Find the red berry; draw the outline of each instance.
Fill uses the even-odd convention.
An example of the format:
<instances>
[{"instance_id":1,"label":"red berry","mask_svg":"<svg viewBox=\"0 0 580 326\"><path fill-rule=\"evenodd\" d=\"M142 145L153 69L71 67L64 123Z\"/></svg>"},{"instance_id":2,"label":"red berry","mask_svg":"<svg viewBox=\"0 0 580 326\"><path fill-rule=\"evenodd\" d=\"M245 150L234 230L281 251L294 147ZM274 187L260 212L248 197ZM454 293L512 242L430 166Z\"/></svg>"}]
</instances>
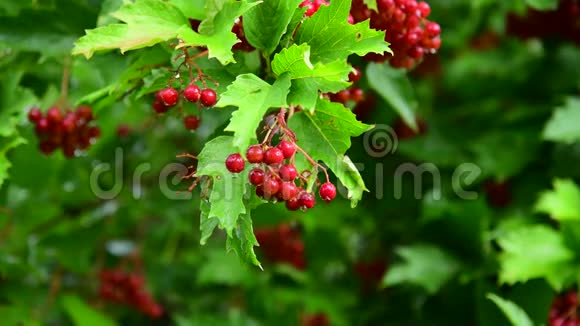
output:
<instances>
[{"instance_id":1,"label":"red berry","mask_svg":"<svg viewBox=\"0 0 580 326\"><path fill-rule=\"evenodd\" d=\"M197 86L193 84L189 85L184 89L183 94L186 100L190 102L194 102L194 103L199 101L201 97L201 89Z\"/></svg>"},{"instance_id":2,"label":"red berry","mask_svg":"<svg viewBox=\"0 0 580 326\"><path fill-rule=\"evenodd\" d=\"M364 92L361 88L355 87L351 89L350 94L350 99L355 102L357 103L363 101L364 99Z\"/></svg>"},{"instance_id":3,"label":"red berry","mask_svg":"<svg viewBox=\"0 0 580 326\"><path fill-rule=\"evenodd\" d=\"M56 146L52 143L48 141L43 141L39 143L39 149L43 154L48 155L55 151L56 150Z\"/></svg>"},{"instance_id":4,"label":"red berry","mask_svg":"<svg viewBox=\"0 0 580 326\"><path fill-rule=\"evenodd\" d=\"M189 115L184 118L184 124L185 128L191 130L195 130L199 127L200 121L196 116L192 115Z\"/></svg>"},{"instance_id":5,"label":"red berry","mask_svg":"<svg viewBox=\"0 0 580 326\"><path fill-rule=\"evenodd\" d=\"M262 162L264 158L264 152L261 146L259 145L253 145L248 148L246 155L247 161L253 164L259 163L263 163Z\"/></svg>"},{"instance_id":6,"label":"red berry","mask_svg":"<svg viewBox=\"0 0 580 326\"><path fill-rule=\"evenodd\" d=\"M67 144L64 144L62 148L63 153L66 158L71 158L75 156L75 147Z\"/></svg>"},{"instance_id":7,"label":"red berry","mask_svg":"<svg viewBox=\"0 0 580 326\"><path fill-rule=\"evenodd\" d=\"M288 141L282 140L277 146L277 148L281 150L284 158L287 159L291 158L295 153L296 151L296 145Z\"/></svg>"},{"instance_id":8,"label":"red berry","mask_svg":"<svg viewBox=\"0 0 580 326\"><path fill-rule=\"evenodd\" d=\"M42 118L36 123L35 130L38 136L39 135L45 134L48 132L49 128L49 121L46 119L48 118Z\"/></svg>"},{"instance_id":9,"label":"red berry","mask_svg":"<svg viewBox=\"0 0 580 326\"><path fill-rule=\"evenodd\" d=\"M87 121L91 121L93 119L92 110L89 106L79 106L76 110L76 116L80 119Z\"/></svg>"},{"instance_id":10,"label":"red berry","mask_svg":"<svg viewBox=\"0 0 580 326\"><path fill-rule=\"evenodd\" d=\"M164 113L168 111L170 107L166 105L165 104L160 98L156 98L153 103L153 108L156 113Z\"/></svg>"},{"instance_id":11,"label":"red berry","mask_svg":"<svg viewBox=\"0 0 580 326\"><path fill-rule=\"evenodd\" d=\"M283 162L284 158L284 156L283 151L276 147L272 147L268 149L267 149L264 154L264 163L265 163L269 165L277 165Z\"/></svg>"},{"instance_id":12,"label":"red berry","mask_svg":"<svg viewBox=\"0 0 580 326\"><path fill-rule=\"evenodd\" d=\"M347 22L350 24L355 24L355 22L354 18L350 13L347 19Z\"/></svg>"},{"instance_id":13,"label":"red berry","mask_svg":"<svg viewBox=\"0 0 580 326\"><path fill-rule=\"evenodd\" d=\"M42 117L42 112L37 108L33 108L29 111L28 116L28 120L31 122L38 122Z\"/></svg>"},{"instance_id":14,"label":"red berry","mask_svg":"<svg viewBox=\"0 0 580 326\"><path fill-rule=\"evenodd\" d=\"M164 89L159 91L159 94L158 92L160 98L166 106L173 106L177 103L179 98L179 94L177 90L176 90L172 87L168 87Z\"/></svg>"},{"instance_id":15,"label":"red berry","mask_svg":"<svg viewBox=\"0 0 580 326\"><path fill-rule=\"evenodd\" d=\"M60 123L62 119L62 114L59 108L55 107L50 107L52 108L49 108L46 114L46 118L51 125Z\"/></svg>"},{"instance_id":16,"label":"red berry","mask_svg":"<svg viewBox=\"0 0 580 326\"><path fill-rule=\"evenodd\" d=\"M91 127L88 131L89 138L98 138L100 136L101 132L99 127Z\"/></svg>"},{"instance_id":17,"label":"red berry","mask_svg":"<svg viewBox=\"0 0 580 326\"><path fill-rule=\"evenodd\" d=\"M326 182L321 186L319 190L319 194L322 200L328 203L332 201L336 196L336 190L335 186L331 183L330 182Z\"/></svg>"},{"instance_id":18,"label":"red berry","mask_svg":"<svg viewBox=\"0 0 580 326\"><path fill-rule=\"evenodd\" d=\"M429 22L425 27L425 32L428 37L435 37L440 35L441 30L440 25L434 22Z\"/></svg>"},{"instance_id":19,"label":"red berry","mask_svg":"<svg viewBox=\"0 0 580 326\"><path fill-rule=\"evenodd\" d=\"M268 199L271 198L279 192L281 187L281 182L275 177L269 177L264 181L263 186L264 197Z\"/></svg>"},{"instance_id":20,"label":"red berry","mask_svg":"<svg viewBox=\"0 0 580 326\"><path fill-rule=\"evenodd\" d=\"M285 205L288 210L295 211L299 209L301 205L300 203L299 196L296 196L286 201Z\"/></svg>"},{"instance_id":21,"label":"red berry","mask_svg":"<svg viewBox=\"0 0 580 326\"><path fill-rule=\"evenodd\" d=\"M265 174L263 170L258 168L255 168L251 170L249 174L249 182L254 185L256 186L261 184L263 183L265 178Z\"/></svg>"},{"instance_id":22,"label":"red berry","mask_svg":"<svg viewBox=\"0 0 580 326\"><path fill-rule=\"evenodd\" d=\"M360 68L356 67L355 66L355 71L351 71L349 74L349 81L353 83L355 83L359 81L362 75Z\"/></svg>"},{"instance_id":23,"label":"red berry","mask_svg":"<svg viewBox=\"0 0 580 326\"><path fill-rule=\"evenodd\" d=\"M257 196L261 198L265 198L264 189L263 184L260 184L256 186L256 190L255 192Z\"/></svg>"},{"instance_id":24,"label":"red berry","mask_svg":"<svg viewBox=\"0 0 580 326\"><path fill-rule=\"evenodd\" d=\"M129 126L125 124L122 124L117 127L117 133L118 137L123 138L128 137L131 131L131 130ZM64 121L63 122L64 124Z\"/></svg>"},{"instance_id":25,"label":"red berry","mask_svg":"<svg viewBox=\"0 0 580 326\"><path fill-rule=\"evenodd\" d=\"M228 170L233 173L239 173L244 170L245 164L245 162L242 156L238 153L235 153L228 156L225 163Z\"/></svg>"},{"instance_id":26,"label":"red berry","mask_svg":"<svg viewBox=\"0 0 580 326\"><path fill-rule=\"evenodd\" d=\"M287 164L280 167L279 172L281 179L285 181L293 181L297 176L297 171L294 165L288 164Z\"/></svg>"},{"instance_id":27,"label":"red berry","mask_svg":"<svg viewBox=\"0 0 580 326\"><path fill-rule=\"evenodd\" d=\"M76 124L77 118L74 113L67 113L62 121L61 126L64 132L68 134L73 133L76 128Z\"/></svg>"},{"instance_id":28,"label":"red berry","mask_svg":"<svg viewBox=\"0 0 580 326\"><path fill-rule=\"evenodd\" d=\"M282 199L286 201L296 197L299 191L298 187L292 182L283 182L281 188L281 193Z\"/></svg>"},{"instance_id":29,"label":"red berry","mask_svg":"<svg viewBox=\"0 0 580 326\"><path fill-rule=\"evenodd\" d=\"M216 92L212 89L207 88L202 91L201 90L200 100L203 106L208 107L215 105L217 100L217 96Z\"/></svg>"},{"instance_id":30,"label":"red berry","mask_svg":"<svg viewBox=\"0 0 580 326\"><path fill-rule=\"evenodd\" d=\"M306 9L305 15L308 17L311 17L316 11L313 4L310 0L305 0L298 6L301 8L305 7Z\"/></svg>"},{"instance_id":31,"label":"red berry","mask_svg":"<svg viewBox=\"0 0 580 326\"><path fill-rule=\"evenodd\" d=\"M315 196L312 194L305 191L299 195L299 198L300 206L305 208L308 209L313 208L315 205Z\"/></svg>"},{"instance_id":32,"label":"red berry","mask_svg":"<svg viewBox=\"0 0 580 326\"><path fill-rule=\"evenodd\" d=\"M429 16L431 11L431 9L428 3L424 2L418 2L417 7L421 15L421 17L425 18Z\"/></svg>"},{"instance_id":33,"label":"red berry","mask_svg":"<svg viewBox=\"0 0 580 326\"><path fill-rule=\"evenodd\" d=\"M335 94L333 94L332 99L333 102L337 102L339 103L346 104L350 98L351 94L349 89L345 89Z\"/></svg>"}]
</instances>

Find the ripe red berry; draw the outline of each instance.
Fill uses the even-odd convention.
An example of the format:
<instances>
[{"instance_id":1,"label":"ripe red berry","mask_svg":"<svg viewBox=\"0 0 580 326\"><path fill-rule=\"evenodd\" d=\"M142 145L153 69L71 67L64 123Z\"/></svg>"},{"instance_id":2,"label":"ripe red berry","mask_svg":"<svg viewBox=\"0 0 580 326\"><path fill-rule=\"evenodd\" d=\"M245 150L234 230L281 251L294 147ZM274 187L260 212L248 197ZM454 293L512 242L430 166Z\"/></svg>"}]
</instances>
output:
<instances>
[{"instance_id":1,"label":"ripe red berry","mask_svg":"<svg viewBox=\"0 0 580 326\"><path fill-rule=\"evenodd\" d=\"M228 156L225 163L228 170L233 173L239 173L244 170L245 164L245 162L242 156L238 153L235 153Z\"/></svg>"},{"instance_id":2,"label":"ripe red berry","mask_svg":"<svg viewBox=\"0 0 580 326\"><path fill-rule=\"evenodd\" d=\"M197 86L193 84L189 85L184 89L183 94L186 100L190 102L194 102L194 103L199 101L201 97L201 89Z\"/></svg>"},{"instance_id":3,"label":"ripe red berry","mask_svg":"<svg viewBox=\"0 0 580 326\"><path fill-rule=\"evenodd\" d=\"M256 186L256 190L255 192L257 196L261 198L265 198L264 190L263 185L264 184L260 184Z\"/></svg>"},{"instance_id":4,"label":"ripe red berry","mask_svg":"<svg viewBox=\"0 0 580 326\"><path fill-rule=\"evenodd\" d=\"M350 24L355 24L355 22L354 18L350 13L347 19L347 22Z\"/></svg>"},{"instance_id":5,"label":"ripe red berry","mask_svg":"<svg viewBox=\"0 0 580 326\"><path fill-rule=\"evenodd\" d=\"M328 203L332 201L336 196L336 190L335 186L331 183L330 182L326 182L321 186L319 190L319 194L322 200Z\"/></svg>"},{"instance_id":6,"label":"ripe red berry","mask_svg":"<svg viewBox=\"0 0 580 326\"><path fill-rule=\"evenodd\" d=\"M49 129L49 120L48 122L47 118L42 118L36 123L35 130L38 136L39 135L47 133Z\"/></svg>"},{"instance_id":7,"label":"ripe red berry","mask_svg":"<svg viewBox=\"0 0 580 326\"><path fill-rule=\"evenodd\" d=\"M128 125L124 124L122 124L117 127L117 133L118 137L123 138L127 137L131 133L131 129ZM64 121L63 122L64 124Z\"/></svg>"},{"instance_id":8,"label":"ripe red berry","mask_svg":"<svg viewBox=\"0 0 580 326\"><path fill-rule=\"evenodd\" d=\"M255 168L251 170L249 174L249 181L251 184L256 186L261 184L263 183L265 178L265 174L263 170L258 168Z\"/></svg>"},{"instance_id":9,"label":"ripe red berry","mask_svg":"<svg viewBox=\"0 0 580 326\"><path fill-rule=\"evenodd\" d=\"M191 130L195 130L199 127L200 121L196 116L192 115L189 115L184 118L184 125L186 129Z\"/></svg>"},{"instance_id":10,"label":"ripe red berry","mask_svg":"<svg viewBox=\"0 0 580 326\"><path fill-rule=\"evenodd\" d=\"M299 198L300 206L304 208L309 209L313 208L315 205L315 196L312 194L305 191L299 195Z\"/></svg>"},{"instance_id":11,"label":"ripe red berry","mask_svg":"<svg viewBox=\"0 0 580 326\"><path fill-rule=\"evenodd\" d=\"M428 3L424 2L418 2L417 7L421 15L421 17L425 18L429 16L431 11L431 9Z\"/></svg>"},{"instance_id":12,"label":"ripe red berry","mask_svg":"<svg viewBox=\"0 0 580 326\"><path fill-rule=\"evenodd\" d=\"M55 151L56 150L56 146L52 143L48 141L43 141L39 143L39 149L43 154L48 155Z\"/></svg>"},{"instance_id":13,"label":"ripe red berry","mask_svg":"<svg viewBox=\"0 0 580 326\"><path fill-rule=\"evenodd\" d=\"M160 98L166 106L173 106L177 103L179 98L179 94L177 90L176 90L172 87L168 87L164 89L163 89L158 92Z\"/></svg>"},{"instance_id":14,"label":"ripe red berry","mask_svg":"<svg viewBox=\"0 0 580 326\"><path fill-rule=\"evenodd\" d=\"M299 209L301 205L300 203L299 196L296 196L290 199L285 202L286 208L291 211L295 211Z\"/></svg>"},{"instance_id":15,"label":"ripe red berry","mask_svg":"<svg viewBox=\"0 0 580 326\"><path fill-rule=\"evenodd\" d=\"M281 150L284 158L287 159L291 158L295 153L296 151L296 145L288 141L282 140L277 146L277 148Z\"/></svg>"},{"instance_id":16,"label":"ripe red berry","mask_svg":"<svg viewBox=\"0 0 580 326\"><path fill-rule=\"evenodd\" d=\"M271 198L279 192L281 188L281 182L275 177L269 177L264 180L263 185L264 198L270 199Z\"/></svg>"},{"instance_id":17,"label":"ripe red berry","mask_svg":"<svg viewBox=\"0 0 580 326\"><path fill-rule=\"evenodd\" d=\"M279 172L281 179L285 181L293 181L297 176L297 171L294 165L288 164L287 164L280 167Z\"/></svg>"},{"instance_id":18,"label":"ripe red berry","mask_svg":"<svg viewBox=\"0 0 580 326\"><path fill-rule=\"evenodd\" d=\"M99 127L90 127L88 130L89 139L90 138L98 138L100 136L101 132Z\"/></svg>"},{"instance_id":19,"label":"ripe red berry","mask_svg":"<svg viewBox=\"0 0 580 326\"><path fill-rule=\"evenodd\" d=\"M356 67L355 66L355 71L351 71L349 74L349 81L353 83L355 83L359 81L362 75L360 68Z\"/></svg>"},{"instance_id":20,"label":"ripe red berry","mask_svg":"<svg viewBox=\"0 0 580 326\"><path fill-rule=\"evenodd\" d=\"M76 115L78 118L88 122L89 121L90 121L93 119L92 110L89 106L86 106L82 105L84 106L79 106L76 110Z\"/></svg>"},{"instance_id":21,"label":"ripe red berry","mask_svg":"<svg viewBox=\"0 0 580 326\"><path fill-rule=\"evenodd\" d=\"M425 32L428 37L435 37L440 35L441 30L440 25L434 22L429 22L425 27Z\"/></svg>"},{"instance_id":22,"label":"ripe red berry","mask_svg":"<svg viewBox=\"0 0 580 326\"><path fill-rule=\"evenodd\" d=\"M248 148L246 155L247 161L253 164L259 163L263 163L262 162L264 158L264 152L261 146L259 145L253 145Z\"/></svg>"},{"instance_id":23,"label":"ripe red berry","mask_svg":"<svg viewBox=\"0 0 580 326\"><path fill-rule=\"evenodd\" d=\"M264 154L264 163L265 163L269 165L277 165L283 162L284 158L284 156L283 151L276 147L272 147L268 149L267 149Z\"/></svg>"},{"instance_id":24,"label":"ripe red berry","mask_svg":"<svg viewBox=\"0 0 580 326\"><path fill-rule=\"evenodd\" d=\"M64 132L68 134L72 133L75 131L76 127L77 118L74 113L67 113L61 123L61 126Z\"/></svg>"},{"instance_id":25,"label":"ripe red berry","mask_svg":"<svg viewBox=\"0 0 580 326\"><path fill-rule=\"evenodd\" d=\"M217 96L216 92L212 89L207 89L201 90L200 99L202 105L206 107L210 107L216 104L217 100Z\"/></svg>"},{"instance_id":26,"label":"ripe red berry","mask_svg":"<svg viewBox=\"0 0 580 326\"><path fill-rule=\"evenodd\" d=\"M364 99L364 90L358 87L353 87L350 92L350 99L353 101L357 103L363 101Z\"/></svg>"},{"instance_id":27,"label":"ripe red berry","mask_svg":"<svg viewBox=\"0 0 580 326\"><path fill-rule=\"evenodd\" d=\"M37 108L33 108L29 111L28 116L28 120L31 122L38 122L42 117L42 112Z\"/></svg>"},{"instance_id":28,"label":"ripe red berry","mask_svg":"<svg viewBox=\"0 0 580 326\"><path fill-rule=\"evenodd\" d=\"M305 14L307 17L311 17L316 11L316 9L314 9L314 7L313 3L309 0L304 0L299 6L300 8L304 8L305 6L306 10Z\"/></svg>"},{"instance_id":29,"label":"ripe red berry","mask_svg":"<svg viewBox=\"0 0 580 326\"><path fill-rule=\"evenodd\" d=\"M283 182L281 188L281 195L282 199L286 201L296 197L299 191L298 187L292 182Z\"/></svg>"},{"instance_id":30,"label":"ripe red berry","mask_svg":"<svg viewBox=\"0 0 580 326\"><path fill-rule=\"evenodd\" d=\"M153 108L156 113L164 113L168 111L170 107L166 105L165 104L160 98L156 98L153 103Z\"/></svg>"},{"instance_id":31,"label":"ripe red berry","mask_svg":"<svg viewBox=\"0 0 580 326\"><path fill-rule=\"evenodd\" d=\"M50 107L52 108L49 108L46 114L46 118L51 125L60 123L62 119L62 114L59 108L55 107Z\"/></svg>"}]
</instances>

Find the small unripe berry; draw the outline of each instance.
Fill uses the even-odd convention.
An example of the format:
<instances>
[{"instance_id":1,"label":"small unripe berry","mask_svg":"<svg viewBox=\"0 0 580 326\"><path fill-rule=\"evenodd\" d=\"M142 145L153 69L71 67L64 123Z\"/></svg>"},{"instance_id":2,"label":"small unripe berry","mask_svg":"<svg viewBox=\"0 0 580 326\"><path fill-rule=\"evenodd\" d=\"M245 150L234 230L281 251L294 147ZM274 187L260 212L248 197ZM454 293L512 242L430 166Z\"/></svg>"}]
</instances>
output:
<instances>
[{"instance_id":1,"label":"small unripe berry","mask_svg":"<svg viewBox=\"0 0 580 326\"><path fill-rule=\"evenodd\" d=\"M321 186L319 190L319 194L322 200L328 203L332 201L336 196L336 190L335 186L331 183L330 182L326 182Z\"/></svg>"},{"instance_id":2,"label":"small unripe berry","mask_svg":"<svg viewBox=\"0 0 580 326\"><path fill-rule=\"evenodd\" d=\"M253 164L262 163L262 162L264 158L264 152L261 146L259 145L253 145L248 148L246 155L247 161Z\"/></svg>"},{"instance_id":3,"label":"small unripe berry","mask_svg":"<svg viewBox=\"0 0 580 326\"><path fill-rule=\"evenodd\" d=\"M217 96L216 92L212 89L207 88L209 89L207 89L202 90L200 96L200 100L203 106L208 107L210 107L216 104L217 100Z\"/></svg>"},{"instance_id":4,"label":"small unripe berry","mask_svg":"<svg viewBox=\"0 0 580 326\"><path fill-rule=\"evenodd\" d=\"M169 87L159 91L159 96L160 98L166 106L173 106L177 103L179 98L179 94L177 90L176 91L173 87Z\"/></svg>"},{"instance_id":5,"label":"small unripe berry","mask_svg":"<svg viewBox=\"0 0 580 326\"><path fill-rule=\"evenodd\" d=\"M312 194L305 191L299 195L299 198L300 206L306 208L306 209L310 209L314 207L315 205L315 196Z\"/></svg>"},{"instance_id":6,"label":"small unripe berry","mask_svg":"<svg viewBox=\"0 0 580 326\"><path fill-rule=\"evenodd\" d=\"M190 102L194 102L194 103L199 101L201 97L201 90L198 86L191 84L193 85L189 85L184 89L183 94L185 99Z\"/></svg>"},{"instance_id":7,"label":"small unripe berry","mask_svg":"<svg viewBox=\"0 0 580 326\"><path fill-rule=\"evenodd\" d=\"M235 153L228 156L225 163L228 170L233 173L239 173L244 170L245 164L245 162L242 156L238 153Z\"/></svg>"},{"instance_id":8,"label":"small unripe berry","mask_svg":"<svg viewBox=\"0 0 580 326\"><path fill-rule=\"evenodd\" d=\"M249 174L249 181L251 184L256 186L262 184L264 181L265 177L265 173L262 169L256 168L255 168L251 170Z\"/></svg>"},{"instance_id":9,"label":"small unripe berry","mask_svg":"<svg viewBox=\"0 0 580 326\"><path fill-rule=\"evenodd\" d=\"M283 162L284 158L284 154L283 153L280 149L276 147L272 147L265 151L264 156L264 163L268 164L269 165L277 165Z\"/></svg>"},{"instance_id":10,"label":"small unripe berry","mask_svg":"<svg viewBox=\"0 0 580 326\"><path fill-rule=\"evenodd\" d=\"M287 164L280 167L279 172L281 179L285 181L293 181L297 176L297 171L294 165L288 164Z\"/></svg>"},{"instance_id":11,"label":"small unripe berry","mask_svg":"<svg viewBox=\"0 0 580 326\"><path fill-rule=\"evenodd\" d=\"M196 116L192 115L189 115L184 118L184 125L186 129L191 130L195 130L199 127L200 121Z\"/></svg>"},{"instance_id":12,"label":"small unripe berry","mask_svg":"<svg viewBox=\"0 0 580 326\"><path fill-rule=\"evenodd\" d=\"M288 141L282 140L277 146L277 148L281 150L284 158L287 159L291 158L295 153L296 151L296 145Z\"/></svg>"}]
</instances>

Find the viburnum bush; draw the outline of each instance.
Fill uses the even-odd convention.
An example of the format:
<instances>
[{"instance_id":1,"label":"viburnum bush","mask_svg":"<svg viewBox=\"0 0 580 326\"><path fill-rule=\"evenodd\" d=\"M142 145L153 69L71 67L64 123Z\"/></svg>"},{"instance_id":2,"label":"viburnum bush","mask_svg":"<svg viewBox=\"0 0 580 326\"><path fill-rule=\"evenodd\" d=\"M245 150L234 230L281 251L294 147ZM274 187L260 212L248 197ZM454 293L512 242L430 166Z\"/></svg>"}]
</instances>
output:
<instances>
[{"instance_id":1,"label":"viburnum bush","mask_svg":"<svg viewBox=\"0 0 580 326\"><path fill-rule=\"evenodd\" d=\"M537 325L564 326L580 324L578 298L580 235L580 68L580 1L308 0L53 0L52 1L0 1L0 325L402 325Z\"/></svg>"}]
</instances>

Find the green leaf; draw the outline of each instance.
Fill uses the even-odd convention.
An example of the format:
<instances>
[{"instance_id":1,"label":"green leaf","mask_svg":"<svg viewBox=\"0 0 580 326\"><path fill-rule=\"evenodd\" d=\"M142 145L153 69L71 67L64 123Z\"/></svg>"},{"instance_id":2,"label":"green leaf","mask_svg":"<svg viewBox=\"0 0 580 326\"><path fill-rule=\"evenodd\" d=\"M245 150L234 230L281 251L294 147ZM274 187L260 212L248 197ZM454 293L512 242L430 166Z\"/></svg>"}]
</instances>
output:
<instances>
[{"instance_id":1,"label":"green leaf","mask_svg":"<svg viewBox=\"0 0 580 326\"><path fill-rule=\"evenodd\" d=\"M535 206L536 211L548 214L553 218L559 221L572 220L576 221L580 219L580 190L576 184L571 180L566 180L556 179L554 182L554 190L543 192Z\"/></svg>"},{"instance_id":2,"label":"green leaf","mask_svg":"<svg viewBox=\"0 0 580 326\"><path fill-rule=\"evenodd\" d=\"M570 144L580 140L580 129L576 122L580 120L580 98L571 97L566 100L565 105L556 109L551 118L547 123L544 129L542 136L544 140L559 142Z\"/></svg>"},{"instance_id":3,"label":"green leaf","mask_svg":"<svg viewBox=\"0 0 580 326\"><path fill-rule=\"evenodd\" d=\"M531 7L537 10L547 11L548 10L556 10L558 7L559 1L557 0L525 0L526 4Z\"/></svg>"},{"instance_id":4,"label":"green leaf","mask_svg":"<svg viewBox=\"0 0 580 326\"><path fill-rule=\"evenodd\" d=\"M5 180L7 180L9 176L8 171L12 165L6 156L6 155L9 150L19 146L20 145L28 143L25 138L18 136L12 138L11 137L7 143L4 139L0 140L0 190Z\"/></svg>"},{"instance_id":5,"label":"green leaf","mask_svg":"<svg viewBox=\"0 0 580 326\"><path fill-rule=\"evenodd\" d=\"M253 264L261 269L263 269L258 259L254 250L254 247L259 245L254 233L252 224L252 220L249 212L240 216L239 223L234 233L233 237L228 237L227 244L228 251L234 250L242 260Z\"/></svg>"},{"instance_id":6,"label":"green leaf","mask_svg":"<svg viewBox=\"0 0 580 326\"><path fill-rule=\"evenodd\" d=\"M283 34L285 33L295 11L296 11L301 0L264 0L261 4L247 11L244 15L243 26L245 35L250 44L256 48L264 51L265 55L269 56L277 47Z\"/></svg>"},{"instance_id":7,"label":"green leaf","mask_svg":"<svg viewBox=\"0 0 580 326\"><path fill-rule=\"evenodd\" d=\"M349 55L354 54L361 56L371 53L382 53L386 51L392 53L389 48L388 43L384 41L385 32L371 29L369 25L371 20L366 20L353 25L348 23L347 20L352 2L348 0L334 0L327 6L321 6L317 13L311 17L304 20L296 34L295 41L297 44L308 43L311 47L311 57L313 62L332 62L338 60L346 60Z\"/></svg>"},{"instance_id":8,"label":"green leaf","mask_svg":"<svg viewBox=\"0 0 580 326\"><path fill-rule=\"evenodd\" d=\"M318 62L313 65L310 60L310 46L306 44L297 45L295 44L275 55L272 64L272 71L278 76L288 72L291 76L292 81L292 85L289 96L288 104L299 105L306 109L313 110L319 95L318 91L324 92L337 92L345 88L349 85L348 81L348 75L352 69L345 60L338 60L325 64Z\"/></svg>"},{"instance_id":9,"label":"green leaf","mask_svg":"<svg viewBox=\"0 0 580 326\"><path fill-rule=\"evenodd\" d=\"M169 0L168 2L175 6L175 7L179 8L183 15L188 18L191 19L203 20L206 16L205 5L206 7L206 0Z\"/></svg>"},{"instance_id":10,"label":"green leaf","mask_svg":"<svg viewBox=\"0 0 580 326\"><path fill-rule=\"evenodd\" d=\"M234 82L228 87L226 92L221 95L216 107L235 106L239 109L233 113L231 120L225 130L234 132L233 143L236 149L230 153L238 152L244 154L250 143L251 140L256 138L256 130L265 113L269 108L286 106L286 97L289 91L290 85L290 75L285 75L281 76L271 85L256 76L252 74L244 74L238 76Z\"/></svg>"},{"instance_id":11,"label":"green leaf","mask_svg":"<svg viewBox=\"0 0 580 326\"><path fill-rule=\"evenodd\" d=\"M513 284L517 282L525 282L534 278L546 278L549 283L556 289L561 289L571 275L570 269L574 256L574 252L567 248L562 235L548 226L540 225L524 226L505 233L500 236L497 241L502 251L499 256L500 268L499 278L502 283Z\"/></svg>"},{"instance_id":12,"label":"green leaf","mask_svg":"<svg viewBox=\"0 0 580 326\"><path fill-rule=\"evenodd\" d=\"M377 4L377 0L363 0L363 3L370 9L376 11L374 12L378 12Z\"/></svg>"},{"instance_id":13,"label":"green leaf","mask_svg":"<svg viewBox=\"0 0 580 326\"><path fill-rule=\"evenodd\" d=\"M366 73L367 79L371 88L375 90L399 115L402 118L406 125L416 131L418 130L416 122L415 113L418 104L414 97L413 90L409 80L404 72L397 71L386 64L380 64L372 63L367 66Z\"/></svg>"},{"instance_id":14,"label":"green leaf","mask_svg":"<svg viewBox=\"0 0 580 326\"><path fill-rule=\"evenodd\" d=\"M235 174L229 172L225 166L225 159L232 153L237 151L233 144L233 138L226 136L220 136L206 143L198 157L198 167L197 176L208 176L212 177L212 188L209 198L209 213L205 214L206 208L201 203L202 218L208 219L217 218L219 221L219 227L226 230L229 237L233 237L233 232L237 227L238 218L243 214L247 214L243 199L246 188L248 169L241 173ZM208 238L207 232L201 238ZM206 224L205 233L209 229Z\"/></svg>"},{"instance_id":15,"label":"green leaf","mask_svg":"<svg viewBox=\"0 0 580 326\"><path fill-rule=\"evenodd\" d=\"M430 245L415 245L400 248L396 250L398 255L405 261L392 266L384 276L382 282L383 286L390 286L404 283L408 283L420 286L424 288L431 294L437 292L459 269L459 262L452 256L438 247Z\"/></svg>"},{"instance_id":16,"label":"green leaf","mask_svg":"<svg viewBox=\"0 0 580 326\"><path fill-rule=\"evenodd\" d=\"M69 295L61 296L61 303L64 309L76 326L114 326L118 324L115 321L99 311L91 307L84 302L77 296Z\"/></svg>"},{"instance_id":17,"label":"green leaf","mask_svg":"<svg viewBox=\"0 0 580 326\"><path fill-rule=\"evenodd\" d=\"M208 48L209 53L208 58L216 58L224 65L230 63L235 62L231 48L240 41L231 30L236 19L250 9L261 2L248 2L248 0L237 1L233 0L225 1L211 0L207 2L205 10L207 14L206 19L202 21L199 27L199 33L194 32L189 25L181 27L178 33L179 37L185 42L179 46L204 46Z\"/></svg>"},{"instance_id":18,"label":"green leaf","mask_svg":"<svg viewBox=\"0 0 580 326\"><path fill-rule=\"evenodd\" d=\"M83 54L86 58L90 58L95 51L119 48L123 54L127 51L155 45L155 44L175 38L178 34L178 30L183 26L189 26L189 22L177 8L168 3L154 0L138 0L134 3L128 2L121 9L111 15L127 24L113 24L86 31L87 34L77 41L72 52L75 55Z\"/></svg>"},{"instance_id":19,"label":"green leaf","mask_svg":"<svg viewBox=\"0 0 580 326\"><path fill-rule=\"evenodd\" d=\"M211 206L207 200L201 200L200 207L200 228L201 232L200 243L201 245L205 245L210 236L212 235L214 230L219 224L219 219L216 217L209 217Z\"/></svg>"},{"instance_id":20,"label":"green leaf","mask_svg":"<svg viewBox=\"0 0 580 326\"><path fill-rule=\"evenodd\" d=\"M493 301L502 311L509 320L513 326L533 326L533 323L530 318L524 310L520 307L511 301L502 298L492 293L488 293L486 296L489 300Z\"/></svg>"},{"instance_id":21,"label":"green leaf","mask_svg":"<svg viewBox=\"0 0 580 326\"><path fill-rule=\"evenodd\" d=\"M358 136L374 127L367 125L356 120L355 115L341 104L330 102L326 99L319 99L314 114L304 111L294 114L287 124L295 132L298 144L316 161L322 161L329 167L348 190L348 198L354 208L361 198L363 191L367 191L359 172L345 152L351 147L350 137Z\"/></svg>"}]
</instances>

